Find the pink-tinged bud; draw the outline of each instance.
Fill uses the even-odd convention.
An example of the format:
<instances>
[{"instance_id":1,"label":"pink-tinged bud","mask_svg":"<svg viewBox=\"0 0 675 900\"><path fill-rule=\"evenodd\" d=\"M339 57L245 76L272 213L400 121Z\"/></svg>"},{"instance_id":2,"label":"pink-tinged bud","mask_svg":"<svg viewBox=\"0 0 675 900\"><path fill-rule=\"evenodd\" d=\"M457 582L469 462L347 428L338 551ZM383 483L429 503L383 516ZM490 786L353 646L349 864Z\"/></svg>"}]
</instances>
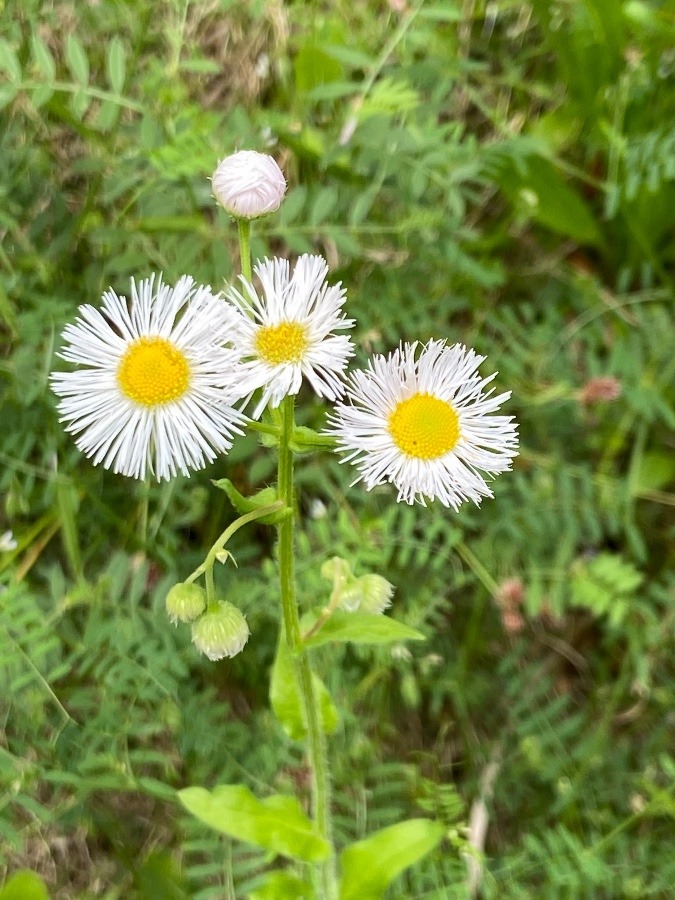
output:
<instances>
[{"instance_id":1,"label":"pink-tinged bud","mask_svg":"<svg viewBox=\"0 0 675 900\"><path fill-rule=\"evenodd\" d=\"M236 218L252 219L276 211L279 207L286 191L286 182L283 174L277 163L271 156L254 151L240 151L227 157L219 164L212 177L213 195L229 214Z\"/></svg>"},{"instance_id":2,"label":"pink-tinged bud","mask_svg":"<svg viewBox=\"0 0 675 900\"><path fill-rule=\"evenodd\" d=\"M525 591L523 583L521 579L517 577L513 577L502 581L498 586L494 597L501 608L510 609L518 608L523 603L525 595Z\"/></svg>"},{"instance_id":3,"label":"pink-tinged bud","mask_svg":"<svg viewBox=\"0 0 675 900\"><path fill-rule=\"evenodd\" d=\"M192 640L197 649L213 661L219 660L225 657L232 657L240 653L248 639L250 632L245 617L235 606L228 602L219 602L216 606L208 608L206 612L192 624Z\"/></svg>"},{"instance_id":4,"label":"pink-tinged bud","mask_svg":"<svg viewBox=\"0 0 675 900\"><path fill-rule=\"evenodd\" d=\"M621 384L618 379L612 376L593 377L587 382L579 392L579 399L582 404L587 405L600 402L612 402L619 398L621 394Z\"/></svg>"}]
</instances>

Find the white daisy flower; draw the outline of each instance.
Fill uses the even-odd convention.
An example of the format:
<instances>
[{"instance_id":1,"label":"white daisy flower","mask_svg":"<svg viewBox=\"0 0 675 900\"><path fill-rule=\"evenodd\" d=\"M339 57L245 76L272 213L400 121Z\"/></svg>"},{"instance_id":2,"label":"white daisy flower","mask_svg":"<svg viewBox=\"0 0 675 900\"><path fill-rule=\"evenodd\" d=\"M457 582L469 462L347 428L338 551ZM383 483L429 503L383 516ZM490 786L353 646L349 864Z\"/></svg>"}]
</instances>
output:
<instances>
[{"instance_id":1,"label":"white daisy flower","mask_svg":"<svg viewBox=\"0 0 675 900\"><path fill-rule=\"evenodd\" d=\"M347 296L340 284L329 287L326 281L329 266L321 256L303 255L298 259L291 277L288 260L276 258L257 263L254 270L262 286L262 297L254 286L240 275L241 289L231 288L228 297L236 311L233 331L230 339L241 362L241 392L250 396L257 388L263 388L262 397L252 417L257 418L268 404L277 408L285 396L298 393L304 375L319 396L334 400L345 391L340 377L353 353L353 344L346 336L332 333L354 327L354 321L346 318L341 310Z\"/></svg>"},{"instance_id":2,"label":"white daisy flower","mask_svg":"<svg viewBox=\"0 0 675 900\"><path fill-rule=\"evenodd\" d=\"M339 403L329 419L329 431L338 438L338 452L348 453L342 461L352 461L361 473L354 483L363 480L368 490L387 481L398 488L398 500L410 503L438 498L443 505L456 509L467 499L479 505L482 498L494 496L478 470L493 475L510 469L512 460L517 454L518 439L513 417L492 415L510 395L510 391L493 397L493 389L483 391L496 375L482 378L476 372L485 358L461 345L446 347L445 342L432 340L416 355L418 344L406 344L387 356L375 356L366 370L352 372L347 385L347 403Z\"/></svg>"},{"instance_id":3,"label":"white daisy flower","mask_svg":"<svg viewBox=\"0 0 675 900\"><path fill-rule=\"evenodd\" d=\"M184 275L173 288L153 276L137 284L131 279L131 303L111 290L103 294L101 311L88 304L80 307L78 319L63 330L66 343L59 357L86 367L70 373L51 373L51 387L60 398L58 409L66 430L76 435L75 444L98 465L141 480L150 472L159 480L202 467L230 448L233 436L245 420L230 404L243 395L234 388L236 361L232 352L220 346L227 340L231 314L229 306L207 286L195 286L192 278Z\"/></svg>"}]
</instances>

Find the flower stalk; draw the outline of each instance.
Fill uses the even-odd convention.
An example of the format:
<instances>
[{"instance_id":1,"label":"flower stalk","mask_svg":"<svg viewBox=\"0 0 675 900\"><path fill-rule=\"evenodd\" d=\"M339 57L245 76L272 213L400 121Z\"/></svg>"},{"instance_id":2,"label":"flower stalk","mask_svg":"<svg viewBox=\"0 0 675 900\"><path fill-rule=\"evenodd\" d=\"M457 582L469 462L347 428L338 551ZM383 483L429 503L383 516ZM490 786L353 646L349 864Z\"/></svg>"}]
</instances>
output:
<instances>
[{"instance_id":1,"label":"flower stalk","mask_svg":"<svg viewBox=\"0 0 675 900\"><path fill-rule=\"evenodd\" d=\"M298 606L295 591L294 560L294 529L295 521L293 444L297 434L294 418L294 395L288 394L277 408L272 408L271 412L278 425L262 426L257 423L259 432L275 433L278 440L278 470L277 493L280 507L289 509L291 514L278 523L278 558L282 615L282 637L290 651L299 688L307 732L307 754L311 777L311 801L312 815L320 835L332 845L332 831L330 813L330 777L326 743L322 727L320 706L314 687L312 668L307 650L303 647ZM337 900L338 892L335 855L333 851L330 857L315 871L316 895L324 900ZM244 277L251 279L250 237L250 221L239 218L238 226L241 266Z\"/></svg>"},{"instance_id":2,"label":"flower stalk","mask_svg":"<svg viewBox=\"0 0 675 900\"><path fill-rule=\"evenodd\" d=\"M281 404L282 424L279 449L278 496L293 513L278 524L278 544L281 602L285 640L293 657L296 675L300 690L307 729L308 759L311 772L312 806L313 817L321 836L331 843L330 800L330 782L326 743L322 728L320 711L314 686L311 666L307 650L303 648L298 608L295 593L294 565L294 508L293 485L293 453L290 445L294 427L294 397L288 395ZM325 900L337 900L337 883L335 871L335 859L333 854L320 868L317 880L318 895Z\"/></svg>"}]
</instances>

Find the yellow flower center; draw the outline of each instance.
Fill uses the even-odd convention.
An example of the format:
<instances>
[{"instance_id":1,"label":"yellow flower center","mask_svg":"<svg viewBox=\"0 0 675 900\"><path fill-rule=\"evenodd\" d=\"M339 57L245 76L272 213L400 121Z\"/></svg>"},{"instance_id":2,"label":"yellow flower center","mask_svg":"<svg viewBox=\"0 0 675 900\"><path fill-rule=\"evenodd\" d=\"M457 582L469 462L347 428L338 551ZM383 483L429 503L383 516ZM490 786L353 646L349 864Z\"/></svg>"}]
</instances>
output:
<instances>
[{"instance_id":1,"label":"yellow flower center","mask_svg":"<svg viewBox=\"0 0 675 900\"><path fill-rule=\"evenodd\" d=\"M287 362L294 363L300 362L309 344L306 326L296 322L283 322L278 325L261 327L258 331L255 338L255 348L260 357L266 362L272 365L276 365Z\"/></svg>"},{"instance_id":2,"label":"yellow flower center","mask_svg":"<svg viewBox=\"0 0 675 900\"><path fill-rule=\"evenodd\" d=\"M127 349L120 362L117 372L117 381L122 392L128 397L139 404L149 407L165 404L182 397L188 389L190 381L190 368L187 360L182 352L167 340L159 337L143 337L133 342Z\"/></svg>"},{"instance_id":3,"label":"yellow flower center","mask_svg":"<svg viewBox=\"0 0 675 900\"><path fill-rule=\"evenodd\" d=\"M405 455L423 460L434 459L443 455L455 447L460 437L459 420L457 413L449 403L426 393L418 393L399 403L388 419L389 431L396 445Z\"/></svg>"}]
</instances>

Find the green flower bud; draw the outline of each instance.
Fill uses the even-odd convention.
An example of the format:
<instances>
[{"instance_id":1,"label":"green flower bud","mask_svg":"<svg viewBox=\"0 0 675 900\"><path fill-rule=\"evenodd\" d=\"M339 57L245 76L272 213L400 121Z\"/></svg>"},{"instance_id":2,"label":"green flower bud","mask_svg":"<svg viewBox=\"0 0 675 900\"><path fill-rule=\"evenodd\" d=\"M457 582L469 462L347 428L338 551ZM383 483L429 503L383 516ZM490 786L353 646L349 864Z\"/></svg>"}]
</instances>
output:
<instances>
[{"instance_id":1,"label":"green flower bud","mask_svg":"<svg viewBox=\"0 0 675 900\"><path fill-rule=\"evenodd\" d=\"M241 651L246 643L250 633L245 617L235 606L228 602L220 602L215 606L210 608L192 624L192 641L200 652L204 654L213 661L228 657L233 657Z\"/></svg>"},{"instance_id":2,"label":"green flower bud","mask_svg":"<svg viewBox=\"0 0 675 900\"><path fill-rule=\"evenodd\" d=\"M168 593L166 599L166 611L172 623L177 624L179 620L184 623L192 622L204 611L206 604L205 592L202 587L194 583L180 583L173 586Z\"/></svg>"},{"instance_id":3,"label":"green flower bud","mask_svg":"<svg viewBox=\"0 0 675 900\"><path fill-rule=\"evenodd\" d=\"M344 581L352 577L351 569L349 563L345 560L336 556L327 560L322 564L321 571L322 577L335 583L341 580Z\"/></svg>"},{"instance_id":4,"label":"green flower bud","mask_svg":"<svg viewBox=\"0 0 675 900\"><path fill-rule=\"evenodd\" d=\"M391 600L394 590L394 586L381 576L374 574L367 574L357 579L357 586L360 590L361 594L360 610L364 612L379 614L384 612L391 604Z\"/></svg>"},{"instance_id":5,"label":"green flower bud","mask_svg":"<svg viewBox=\"0 0 675 900\"><path fill-rule=\"evenodd\" d=\"M348 612L353 612L359 609L363 598L363 594L357 579L352 576L348 583L344 584L339 592L339 598L338 607Z\"/></svg>"}]
</instances>

